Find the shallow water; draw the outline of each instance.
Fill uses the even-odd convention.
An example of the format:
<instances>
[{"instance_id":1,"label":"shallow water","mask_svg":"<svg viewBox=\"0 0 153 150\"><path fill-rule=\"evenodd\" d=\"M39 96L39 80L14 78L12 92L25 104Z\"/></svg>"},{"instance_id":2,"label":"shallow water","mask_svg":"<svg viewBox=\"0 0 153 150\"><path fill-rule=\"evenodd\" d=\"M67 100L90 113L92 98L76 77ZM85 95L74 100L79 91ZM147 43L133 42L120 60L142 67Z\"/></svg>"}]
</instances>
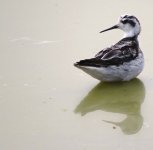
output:
<instances>
[{"instance_id":1,"label":"shallow water","mask_svg":"<svg viewBox=\"0 0 153 150\"><path fill-rule=\"evenodd\" d=\"M152 31L153 24L152 15L152 10L153 2L149 1L115 1L97 0L93 1L69 0L32 0L25 1L13 0L15 1L1 0L0 7L1 12L0 37L1 42L0 49L0 121L0 149L7 150L43 150L94 150L92 149L101 150L138 150L153 150L153 100L152 102L153 94L152 90L153 84L152 56L153 54L151 49L153 36ZM81 59L90 58L103 48L118 41L122 37L122 32L118 30L111 31L104 34L99 34L99 31L115 24L118 17L125 13L137 15L142 25L142 32L139 39L141 48L145 56L145 68L138 78L126 83L101 83L73 66L73 63Z\"/></svg>"}]
</instances>

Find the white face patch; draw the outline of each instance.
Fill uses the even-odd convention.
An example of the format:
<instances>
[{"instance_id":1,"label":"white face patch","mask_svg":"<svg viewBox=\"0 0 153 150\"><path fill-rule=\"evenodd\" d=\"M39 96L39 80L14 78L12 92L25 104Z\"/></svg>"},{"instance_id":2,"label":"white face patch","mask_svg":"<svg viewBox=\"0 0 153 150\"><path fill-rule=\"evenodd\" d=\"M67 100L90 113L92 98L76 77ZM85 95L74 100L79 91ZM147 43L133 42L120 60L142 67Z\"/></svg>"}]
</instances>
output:
<instances>
[{"instance_id":1,"label":"white face patch","mask_svg":"<svg viewBox=\"0 0 153 150\"><path fill-rule=\"evenodd\" d=\"M118 25L120 29L124 31L125 33L124 37L130 37L139 35L140 31L141 31L141 27L139 22L138 19L137 20L134 16L130 15L123 15L121 16L120 16Z\"/></svg>"}]
</instances>

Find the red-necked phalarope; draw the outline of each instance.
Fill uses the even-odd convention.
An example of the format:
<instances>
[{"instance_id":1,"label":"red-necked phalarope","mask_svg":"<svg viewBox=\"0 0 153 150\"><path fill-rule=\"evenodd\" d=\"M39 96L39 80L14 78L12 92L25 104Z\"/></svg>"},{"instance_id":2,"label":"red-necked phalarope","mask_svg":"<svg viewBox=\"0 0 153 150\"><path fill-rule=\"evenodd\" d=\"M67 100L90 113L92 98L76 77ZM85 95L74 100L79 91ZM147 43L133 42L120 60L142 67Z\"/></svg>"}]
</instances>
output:
<instances>
[{"instance_id":1,"label":"red-necked phalarope","mask_svg":"<svg viewBox=\"0 0 153 150\"><path fill-rule=\"evenodd\" d=\"M98 80L110 82L113 81L128 81L134 78L140 74L143 69L144 63L144 59L143 54L139 47L138 36L140 34L141 28L139 21L135 16L129 15L124 15L119 18L119 20L118 24L117 24L112 27L102 31L100 33L110 30L115 29L120 29L124 31L125 33L124 37L119 42L112 46L104 49L102 50L97 54L96 54L94 58L82 60L74 64L77 68L82 69L82 70Z\"/></svg>"}]
</instances>

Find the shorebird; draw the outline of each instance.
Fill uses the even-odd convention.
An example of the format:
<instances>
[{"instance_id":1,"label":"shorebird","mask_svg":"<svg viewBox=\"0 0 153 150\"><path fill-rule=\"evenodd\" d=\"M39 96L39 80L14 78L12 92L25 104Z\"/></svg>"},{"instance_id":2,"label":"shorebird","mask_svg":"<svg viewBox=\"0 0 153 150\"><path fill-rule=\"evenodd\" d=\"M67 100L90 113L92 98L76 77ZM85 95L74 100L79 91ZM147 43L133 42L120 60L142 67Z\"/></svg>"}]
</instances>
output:
<instances>
[{"instance_id":1,"label":"shorebird","mask_svg":"<svg viewBox=\"0 0 153 150\"><path fill-rule=\"evenodd\" d=\"M144 65L144 57L142 52L140 48L139 49L138 35L140 34L141 30L140 22L139 21L135 16L131 15L121 15L119 19L118 23L115 25L100 32L101 33L114 29L121 29L125 33L122 39L114 45L110 47L105 48L95 55L95 57L88 59L81 60L73 65L82 70L93 77L101 81L109 82L118 81L128 81L136 77L142 72Z\"/></svg>"}]
</instances>

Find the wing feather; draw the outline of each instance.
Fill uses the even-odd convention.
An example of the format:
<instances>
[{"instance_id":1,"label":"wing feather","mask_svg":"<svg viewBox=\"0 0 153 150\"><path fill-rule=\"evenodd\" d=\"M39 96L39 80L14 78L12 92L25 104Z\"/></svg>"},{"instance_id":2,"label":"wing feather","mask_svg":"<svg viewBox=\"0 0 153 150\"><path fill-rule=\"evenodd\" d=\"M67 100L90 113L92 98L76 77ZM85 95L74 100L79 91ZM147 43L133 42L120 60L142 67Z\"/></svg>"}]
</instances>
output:
<instances>
[{"instance_id":1,"label":"wing feather","mask_svg":"<svg viewBox=\"0 0 153 150\"><path fill-rule=\"evenodd\" d=\"M113 63L117 65L118 63L118 66L121 62L122 63L126 61L129 61L137 57L139 49L139 47L137 41L131 41L133 40L125 41L122 40L120 41L116 44L111 47L101 50L98 54L96 54L95 58L100 59L102 60L103 64L108 64L112 65Z\"/></svg>"},{"instance_id":2,"label":"wing feather","mask_svg":"<svg viewBox=\"0 0 153 150\"><path fill-rule=\"evenodd\" d=\"M125 62L131 61L131 60L135 59L138 55L139 51L140 51L138 42L136 38L133 39L129 38L125 38L123 39L114 45L110 47L106 48L102 50L98 53L96 54L94 58L82 60L76 63L75 65L84 66L102 67L101 66L107 67L111 65L115 65L117 66L123 64Z\"/></svg>"}]
</instances>

